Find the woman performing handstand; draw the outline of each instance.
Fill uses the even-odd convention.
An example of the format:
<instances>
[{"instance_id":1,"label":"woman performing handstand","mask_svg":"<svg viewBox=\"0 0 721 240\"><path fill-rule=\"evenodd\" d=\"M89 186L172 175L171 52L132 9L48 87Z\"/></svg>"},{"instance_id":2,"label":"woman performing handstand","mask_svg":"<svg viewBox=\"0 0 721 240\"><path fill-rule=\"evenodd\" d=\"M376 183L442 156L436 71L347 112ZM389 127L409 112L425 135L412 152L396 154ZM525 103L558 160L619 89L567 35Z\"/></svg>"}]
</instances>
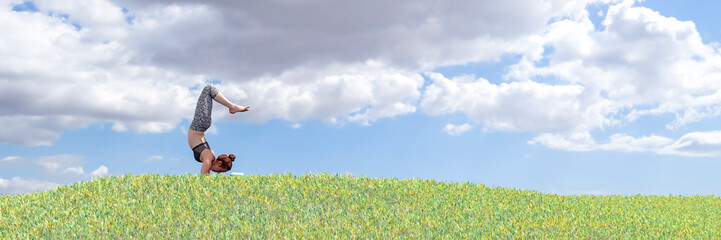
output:
<instances>
[{"instance_id":1,"label":"woman performing handstand","mask_svg":"<svg viewBox=\"0 0 721 240\"><path fill-rule=\"evenodd\" d=\"M229 101L213 86L209 84L201 91L195 110L195 114L188 131L188 143L194 154L195 160L202 163L200 173L202 174L209 175L211 170L212 162L215 158L214 152L210 148L205 138L204 133L211 125L211 117L213 102L214 100L226 106L231 114L248 111L249 106L239 106L234 104Z\"/></svg>"}]
</instances>

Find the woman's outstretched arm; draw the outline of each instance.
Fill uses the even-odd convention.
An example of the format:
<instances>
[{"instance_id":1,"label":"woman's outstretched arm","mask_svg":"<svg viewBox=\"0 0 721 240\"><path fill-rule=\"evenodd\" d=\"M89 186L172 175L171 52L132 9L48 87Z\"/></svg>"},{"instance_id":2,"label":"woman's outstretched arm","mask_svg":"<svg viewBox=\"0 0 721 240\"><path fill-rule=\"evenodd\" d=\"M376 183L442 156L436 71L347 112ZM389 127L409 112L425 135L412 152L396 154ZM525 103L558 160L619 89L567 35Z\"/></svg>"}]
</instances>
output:
<instances>
[{"instance_id":1,"label":"woman's outstretched arm","mask_svg":"<svg viewBox=\"0 0 721 240\"><path fill-rule=\"evenodd\" d=\"M203 151L200 157L202 164L200 172L200 174L209 175L212 165L213 160L215 159L213 150L208 149L204 151Z\"/></svg>"}]
</instances>

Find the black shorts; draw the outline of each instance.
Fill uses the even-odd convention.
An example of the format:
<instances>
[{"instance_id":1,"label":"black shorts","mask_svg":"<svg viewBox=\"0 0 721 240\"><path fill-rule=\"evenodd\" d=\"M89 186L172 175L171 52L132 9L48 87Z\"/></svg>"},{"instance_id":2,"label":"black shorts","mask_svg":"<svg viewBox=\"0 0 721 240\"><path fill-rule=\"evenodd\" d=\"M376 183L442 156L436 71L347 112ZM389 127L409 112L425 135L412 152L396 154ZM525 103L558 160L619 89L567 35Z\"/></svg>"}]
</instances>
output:
<instances>
[{"instance_id":1,"label":"black shorts","mask_svg":"<svg viewBox=\"0 0 721 240\"><path fill-rule=\"evenodd\" d=\"M194 147L193 148L192 150L194 154L195 160L202 163L201 159L200 161L200 156L203 151L203 150L207 149L211 149L210 148L207 142L204 142Z\"/></svg>"}]
</instances>

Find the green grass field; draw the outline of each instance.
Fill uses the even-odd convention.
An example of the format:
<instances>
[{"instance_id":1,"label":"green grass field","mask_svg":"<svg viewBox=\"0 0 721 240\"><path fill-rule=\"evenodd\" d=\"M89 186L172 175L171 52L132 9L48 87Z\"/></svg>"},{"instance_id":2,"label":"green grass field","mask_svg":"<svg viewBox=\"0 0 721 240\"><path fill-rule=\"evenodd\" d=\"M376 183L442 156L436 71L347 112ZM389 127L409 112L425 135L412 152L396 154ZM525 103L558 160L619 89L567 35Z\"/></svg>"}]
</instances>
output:
<instances>
[{"instance_id":1,"label":"green grass field","mask_svg":"<svg viewBox=\"0 0 721 240\"><path fill-rule=\"evenodd\" d=\"M721 198L712 196L563 196L473 184L446 183L429 180L407 179L376 179L343 175L314 174L295 176L289 174L241 176L157 175L146 175L96 178L88 182L81 182L40 193L0 196L0 239L70 238L89 239L107 238L136 239L205 239L210 238L233 239L315 239L319 238L366 239L410 238L415 239L503 238L522 239L597 239L601 238L660 239L717 239L721 237Z\"/></svg>"}]
</instances>

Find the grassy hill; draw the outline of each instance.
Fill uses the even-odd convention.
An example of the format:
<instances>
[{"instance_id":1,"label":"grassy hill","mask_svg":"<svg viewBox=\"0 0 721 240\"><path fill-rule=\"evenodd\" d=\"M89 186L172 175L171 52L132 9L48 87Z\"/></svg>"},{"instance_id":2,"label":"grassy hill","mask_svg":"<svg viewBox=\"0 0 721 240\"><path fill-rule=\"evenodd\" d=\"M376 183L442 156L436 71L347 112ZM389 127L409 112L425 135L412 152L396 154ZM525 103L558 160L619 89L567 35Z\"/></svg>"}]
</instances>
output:
<instances>
[{"instance_id":1,"label":"grassy hill","mask_svg":"<svg viewBox=\"0 0 721 240\"><path fill-rule=\"evenodd\" d=\"M261 238L266 239L368 238L375 239L400 238L427 239L490 238L594 239L603 238L671 238L689 238L716 239L721 238L721 199L713 196L562 196L505 188L491 188L483 185L450 183L413 179L376 179L343 175L314 174L301 176L285 175L224 176L174 175L151 175L96 178L88 182L81 182L40 193L0 196L0 239L51 238L69 238L94 239L104 237L128 239L198 239L214 238L233 239Z\"/></svg>"}]
</instances>

